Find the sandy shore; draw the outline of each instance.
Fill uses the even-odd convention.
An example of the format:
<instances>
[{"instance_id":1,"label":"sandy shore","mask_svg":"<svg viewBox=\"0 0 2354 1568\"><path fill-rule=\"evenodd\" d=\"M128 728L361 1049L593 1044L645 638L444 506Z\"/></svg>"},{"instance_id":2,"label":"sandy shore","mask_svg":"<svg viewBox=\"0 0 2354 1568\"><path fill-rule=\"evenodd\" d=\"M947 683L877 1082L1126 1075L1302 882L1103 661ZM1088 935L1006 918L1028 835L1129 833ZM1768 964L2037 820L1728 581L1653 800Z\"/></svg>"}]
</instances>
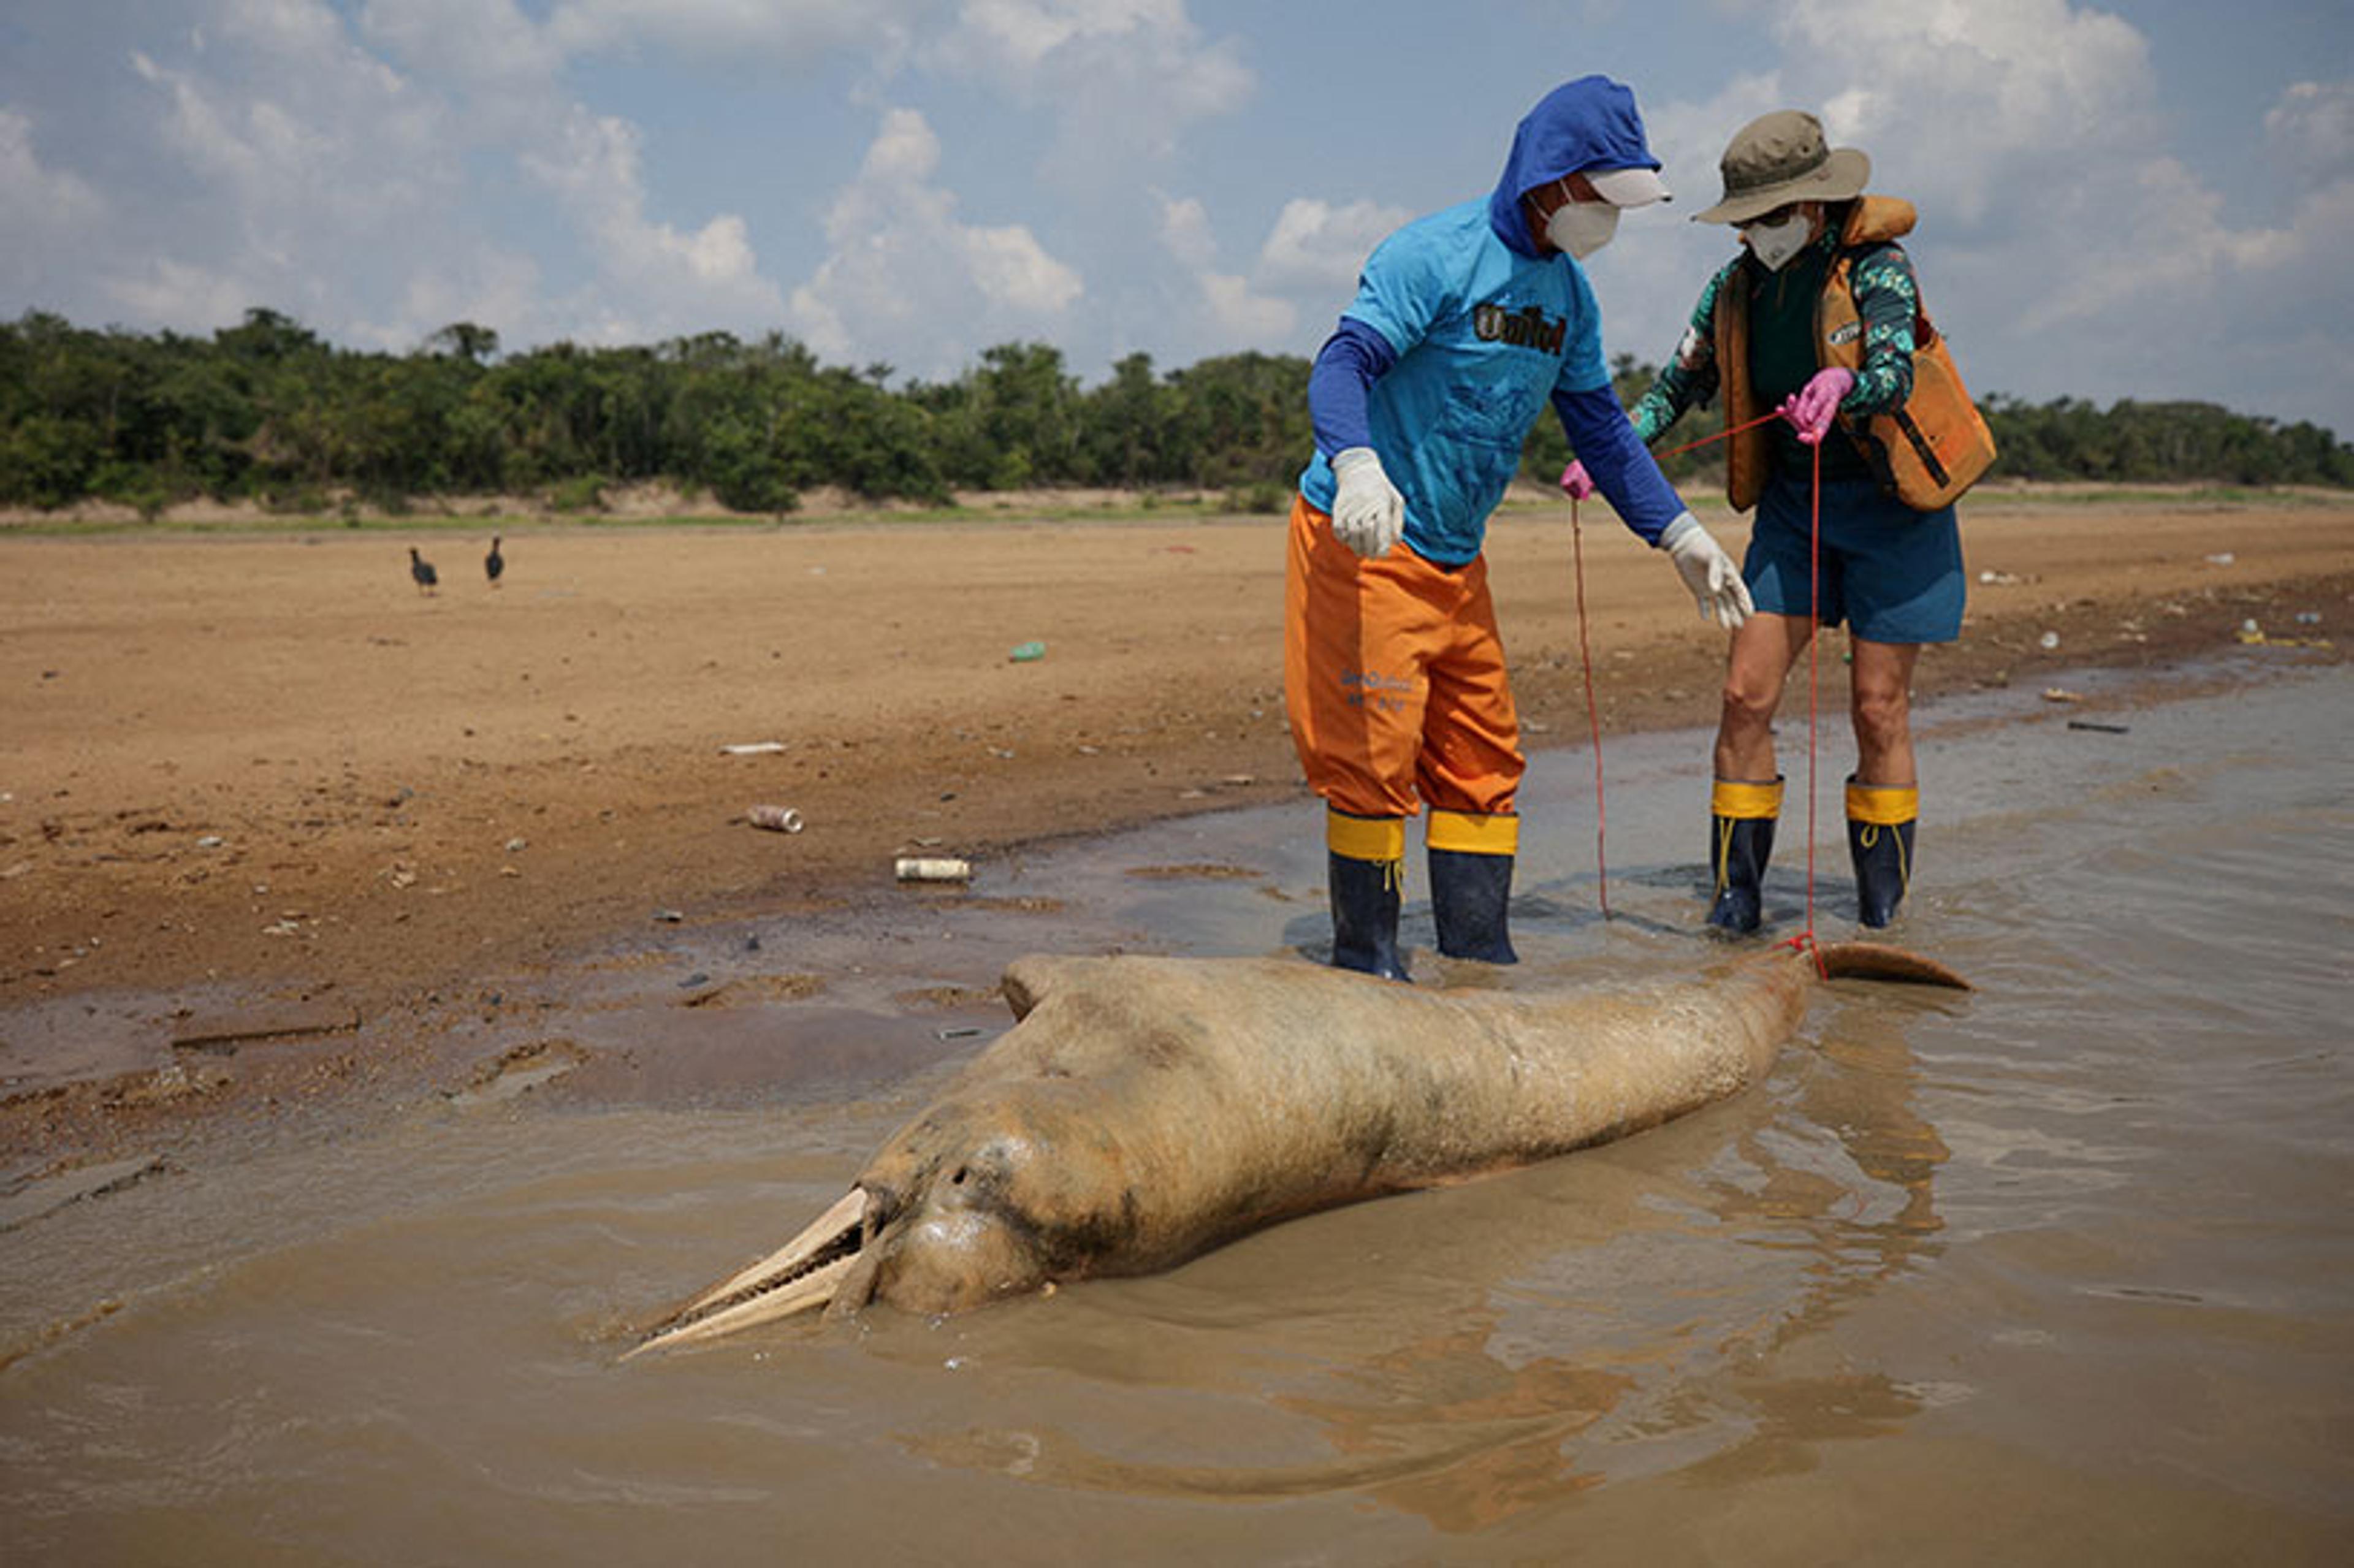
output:
<instances>
[{"instance_id":1,"label":"sandy shore","mask_svg":"<svg viewBox=\"0 0 2354 1568\"><path fill-rule=\"evenodd\" d=\"M323 990L361 1012L478 974L548 962L662 909L695 920L886 896L901 853L989 859L1018 844L1250 801L1300 799L1303 833L1316 832L1284 724L1280 687L1281 519L1158 520L1140 511L1106 521L802 522L779 527L505 525L506 577L494 589L480 569L488 529L0 535L0 1018L90 995L202 987L283 998ZM2160 667L2232 647L2251 620L2274 642L2340 636L2354 620L2354 503L2072 502L1994 495L1965 508L1973 603L1963 641L1924 656L1920 696L1997 683L2047 685L2086 665ZM1667 564L1592 508L1583 533L1590 638L1605 733L1712 723L1723 638L1696 616ZM1500 610L1532 747L1586 743L1570 532L1558 505L1509 509L1490 536ZM762 802L799 810L799 834L756 830L744 813ZM440 591L421 595L407 573L412 543L440 567ZM2250 650L2246 657L2338 660L2340 649ZM1720 512L1705 520L1736 549L1741 527Z\"/></svg>"}]
</instances>

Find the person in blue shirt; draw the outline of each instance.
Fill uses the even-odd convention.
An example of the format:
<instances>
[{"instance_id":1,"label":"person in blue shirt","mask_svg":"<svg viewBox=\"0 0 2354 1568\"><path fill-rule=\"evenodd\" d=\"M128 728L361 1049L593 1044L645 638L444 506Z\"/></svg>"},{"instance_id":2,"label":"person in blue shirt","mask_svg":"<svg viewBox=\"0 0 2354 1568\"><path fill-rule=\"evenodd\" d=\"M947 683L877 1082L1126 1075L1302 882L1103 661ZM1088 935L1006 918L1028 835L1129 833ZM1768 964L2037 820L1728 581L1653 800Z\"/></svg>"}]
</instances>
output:
<instances>
[{"instance_id":1,"label":"person in blue shirt","mask_svg":"<svg viewBox=\"0 0 2354 1568\"><path fill-rule=\"evenodd\" d=\"M1317 449L1299 479L1287 562L1286 696L1292 735L1310 783L1325 803L1335 966L1407 980L1397 945L1405 820L1428 807L1428 866L1439 951L1447 957L1512 963L1506 910L1518 841L1516 790L1525 765L1482 553L1488 519L1516 472L1527 431L1549 402L1597 487L1634 534L1667 554L1705 614L1736 627L1751 609L1737 567L1681 503L1631 427L1610 386L1596 304L1582 261L1611 239L1621 210L1668 198L1630 90L1603 76L1587 76L1554 88L1520 122L1502 175L1490 194L1413 221L1384 239L1365 263L1356 296L1314 362L1308 392Z\"/></svg>"}]
</instances>

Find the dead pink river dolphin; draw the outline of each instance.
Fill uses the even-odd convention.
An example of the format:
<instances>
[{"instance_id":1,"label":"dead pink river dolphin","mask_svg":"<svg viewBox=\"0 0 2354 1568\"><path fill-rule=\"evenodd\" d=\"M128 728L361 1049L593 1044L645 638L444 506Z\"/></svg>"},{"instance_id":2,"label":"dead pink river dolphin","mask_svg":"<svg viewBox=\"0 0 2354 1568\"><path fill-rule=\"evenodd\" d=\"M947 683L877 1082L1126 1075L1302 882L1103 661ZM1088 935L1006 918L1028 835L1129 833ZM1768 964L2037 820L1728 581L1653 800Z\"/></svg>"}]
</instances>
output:
<instances>
[{"instance_id":1,"label":"dead pink river dolphin","mask_svg":"<svg viewBox=\"0 0 2354 1568\"><path fill-rule=\"evenodd\" d=\"M927 1315L953 1314L1064 1280L1155 1272L1271 1223L1324 1208L1520 1166L1653 1127L1757 1082L1799 1022L1819 973L1813 956L1782 946L1695 981L1532 994L1419 989L1291 959L1021 959L1007 969L1003 988L1018 1024L968 1065L942 1097L886 1142L840 1201L780 1250L719 1283L668 1317L632 1352L718 1337L809 1309L845 1315L875 1301ZM1950 969L1891 947L1840 943L1819 948L1821 975L1967 986Z\"/></svg>"}]
</instances>

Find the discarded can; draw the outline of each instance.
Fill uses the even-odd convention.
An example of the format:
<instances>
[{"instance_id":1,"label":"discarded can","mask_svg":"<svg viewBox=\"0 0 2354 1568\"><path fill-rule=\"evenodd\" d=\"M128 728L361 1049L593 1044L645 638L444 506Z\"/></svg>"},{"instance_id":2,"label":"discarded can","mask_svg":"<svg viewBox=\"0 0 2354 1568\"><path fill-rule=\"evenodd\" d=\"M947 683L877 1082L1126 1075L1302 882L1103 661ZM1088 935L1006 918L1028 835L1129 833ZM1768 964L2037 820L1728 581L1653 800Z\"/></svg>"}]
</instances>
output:
<instances>
[{"instance_id":1,"label":"discarded can","mask_svg":"<svg viewBox=\"0 0 2354 1568\"><path fill-rule=\"evenodd\" d=\"M1017 662L1039 661L1044 657L1046 650L1044 641L1031 641L1019 644L1009 652L1009 661Z\"/></svg>"},{"instance_id":2,"label":"discarded can","mask_svg":"<svg viewBox=\"0 0 2354 1568\"><path fill-rule=\"evenodd\" d=\"M798 833L803 830L804 822L801 814L795 809L779 805L759 804L748 808L746 819L755 827L788 833Z\"/></svg>"},{"instance_id":3,"label":"discarded can","mask_svg":"<svg viewBox=\"0 0 2354 1568\"><path fill-rule=\"evenodd\" d=\"M971 870L969 861L961 859L937 857L901 857L896 861L896 874L898 880L905 882L961 882L970 879Z\"/></svg>"}]
</instances>

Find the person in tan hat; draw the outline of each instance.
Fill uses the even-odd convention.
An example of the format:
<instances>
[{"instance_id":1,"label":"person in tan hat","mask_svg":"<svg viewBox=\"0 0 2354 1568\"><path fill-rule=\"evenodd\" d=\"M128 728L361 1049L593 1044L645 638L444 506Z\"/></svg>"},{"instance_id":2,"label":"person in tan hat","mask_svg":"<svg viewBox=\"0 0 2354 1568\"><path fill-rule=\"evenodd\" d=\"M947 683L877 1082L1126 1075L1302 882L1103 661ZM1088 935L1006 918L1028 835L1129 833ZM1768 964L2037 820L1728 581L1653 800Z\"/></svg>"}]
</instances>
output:
<instances>
[{"instance_id":1,"label":"person in tan hat","mask_svg":"<svg viewBox=\"0 0 2354 1568\"><path fill-rule=\"evenodd\" d=\"M1912 877L1918 791L1908 696L1920 646L1957 638L1967 593L1953 497L1982 471L1993 450L1921 307L1912 262L1897 240L1915 224L1911 203L1864 193L1872 164L1861 150L1830 147L1815 115L1786 109L1744 126L1720 159L1723 198L1695 219L1732 226L1741 249L1708 282L1672 359L1629 416L1646 445L1723 388L1729 431L1777 410L1782 417L1730 437L1727 488L1735 509L1757 509L1743 573L1757 612L1733 632L1714 756L1710 863L1714 885L1708 924L1734 935L1756 930L1782 789L1771 727L1788 673L1819 623L1849 626L1852 658L1850 714L1858 757L1845 793L1861 921L1878 927L1893 919ZM1573 464L1562 482L1575 496L1591 487L1581 465ZM1819 561L1813 546L1819 471Z\"/></svg>"}]
</instances>

